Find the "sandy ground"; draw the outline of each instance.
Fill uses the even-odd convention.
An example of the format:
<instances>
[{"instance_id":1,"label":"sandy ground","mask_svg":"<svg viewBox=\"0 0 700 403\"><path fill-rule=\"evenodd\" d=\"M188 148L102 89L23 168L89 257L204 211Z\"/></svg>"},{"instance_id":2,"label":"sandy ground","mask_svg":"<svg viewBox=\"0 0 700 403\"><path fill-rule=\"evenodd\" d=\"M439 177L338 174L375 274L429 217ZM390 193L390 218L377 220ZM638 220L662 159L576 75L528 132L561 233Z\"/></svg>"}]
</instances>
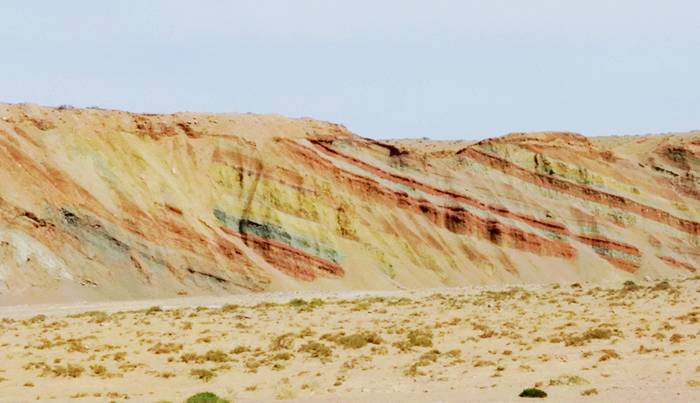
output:
<instances>
[{"instance_id":1,"label":"sandy ground","mask_svg":"<svg viewBox=\"0 0 700 403\"><path fill-rule=\"evenodd\" d=\"M517 395L525 388L536 387L545 391L551 401L700 401L700 277L660 282L445 289L414 292L309 294L262 294L242 296L87 304L1 307L0 315L0 402L14 402L43 400L181 402L195 393L209 391L235 402L284 400L320 402L353 401L421 402L522 401Z\"/></svg>"}]
</instances>

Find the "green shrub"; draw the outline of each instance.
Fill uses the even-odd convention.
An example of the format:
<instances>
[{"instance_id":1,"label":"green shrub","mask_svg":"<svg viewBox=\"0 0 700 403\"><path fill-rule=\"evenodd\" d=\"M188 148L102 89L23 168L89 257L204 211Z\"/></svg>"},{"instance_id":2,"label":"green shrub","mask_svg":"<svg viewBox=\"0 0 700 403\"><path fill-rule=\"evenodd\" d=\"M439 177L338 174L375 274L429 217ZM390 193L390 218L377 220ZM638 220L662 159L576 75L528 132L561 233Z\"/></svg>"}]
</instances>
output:
<instances>
[{"instance_id":1,"label":"green shrub","mask_svg":"<svg viewBox=\"0 0 700 403\"><path fill-rule=\"evenodd\" d=\"M219 397L215 394L210 392L203 392L194 395L188 398L185 403L229 403L229 401Z\"/></svg>"},{"instance_id":2,"label":"green shrub","mask_svg":"<svg viewBox=\"0 0 700 403\"><path fill-rule=\"evenodd\" d=\"M519 397L530 398L543 398L547 397L547 393L542 390L535 388L528 388L524 390L519 394Z\"/></svg>"}]
</instances>

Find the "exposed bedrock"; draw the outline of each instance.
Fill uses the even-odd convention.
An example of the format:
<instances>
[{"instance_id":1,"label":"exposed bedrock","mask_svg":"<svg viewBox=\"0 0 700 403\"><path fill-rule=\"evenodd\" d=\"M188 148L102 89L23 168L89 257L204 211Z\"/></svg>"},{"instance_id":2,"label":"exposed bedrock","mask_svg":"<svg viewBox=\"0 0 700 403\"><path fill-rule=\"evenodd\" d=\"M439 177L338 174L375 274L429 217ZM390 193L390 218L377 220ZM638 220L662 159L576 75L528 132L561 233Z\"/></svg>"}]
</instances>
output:
<instances>
[{"instance_id":1,"label":"exposed bedrock","mask_svg":"<svg viewBox=\"0 0 700 403\"><path fill-rule=\"evenodd\" d=\"M171 115L151 115L93 109L58 109L27 105L0 105L0 303L30 297L40 300L112 299L290 290L393 289L500 283L589 281L691 275L700 267L700 133L590 138L574 133L517 133L478 142L414 140L377 141L352 134L340 125L308 119L291 119L273 115L180 113Z\"/></svg>"}]
</instances>

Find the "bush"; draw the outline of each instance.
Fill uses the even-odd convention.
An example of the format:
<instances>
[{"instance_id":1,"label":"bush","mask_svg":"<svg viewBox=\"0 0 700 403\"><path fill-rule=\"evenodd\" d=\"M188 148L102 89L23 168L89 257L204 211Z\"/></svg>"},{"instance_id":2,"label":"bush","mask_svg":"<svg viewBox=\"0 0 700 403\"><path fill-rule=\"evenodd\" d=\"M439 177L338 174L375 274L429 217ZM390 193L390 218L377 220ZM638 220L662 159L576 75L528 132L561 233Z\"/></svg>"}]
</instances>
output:
<instances>
[{"instance_id":1,"label":"bush","mask_svg":"<svg viewBox=\"0 0 700 403\"><path fill-rule=\"evenodd\" d=\"M433 346L432 337L433 337L432 332L428 329L424 329L420 330L413 330L408 333L407 338L411 346L431 347Z\"/></svg>"},{"instance_id":2,"label":"bush","mask_svg":"<svg viewBox=\"0 0 700 403\"><path fill-rule=\"evenodd\" d=\"M296 298L289 301L287 305L296 308L300 312L309 312L316 308L324 305L324 301L318 298L314 298L309 301L299 298Z\"/></svg>"},{"instance_id":3,"label":"bush","mask_svg":"<svg viewBox=\"0 0 700 403\"><path fill-rule=\"evenodd\" d=\"M628 280L623 283L623 291L628 291L633 292L642 289L642 287L641 287L634 282L635 281Z\"/></svg>"},{"instance_id":4,"label":"bush","mask_svg":"<svg viewBox=\"0 0 700 403\"><path fill-rule=\"evenodd\" d=\"M91 365L90 368L95 376L103 376L107 374L107 368L101 365Z\"/></svg>"},{"instance_id":5,"label":"bush","mask_svg":"<svg viewBox=\"0 0 700 403\"><path fill-rule=\"evenodd\" d=\"M297 337L292 333L288 333L275 337L272 341L270 345L270 349L274 351L286 349L292 349L294 344L294 339Z\"/></svg>"},{"instance_id":6,"label":"bush","mask_svg":"<svg viewBox=\"0 0 700 403\"><path fill-rule=\"evenodd\" d=\"M667 281L662 281L655 284L652 289L654 291L661 291L668 290L672 288L669 282Z\"/></svg>"},{"instance_id":7,"label":"bush","mask_svg":"<svg viewBox=\"0 0 700 403\"><path fill-rule=\"evenodd\" d=\"M310 341L300 347L298 351L303 352L309 353L310 356L316 358L326 358L332 356L332 350L327 346L321 343L314 341Z\"/></svg>"},{"instance_id":8,"label":"bush","mask_svg":"<svg viewBox=\"0 0 700 403\"><path fill-rule=\"evenodd\" d=\"M185 403L229 403L229 401L219 397L215 394L210 392L202 392L204 393L199 393L192 396L187 399Z\"/></svg>"},{"instance_id":9,"label":"bush","mask_svg":"<svg viewBox=\"0 0 700 403\"><path fill-rule=\"evenodd\" d=\"M542 390L535 388L528 388L524 390L519 394L519 397L530 398L543 398L547 397L547 393Z\"/></svg>"},{"instance_id":10,"label":"bush","mask_svg":"<svg viewBox=\"0 0 700 403\"><path fill-rule=\"evenodd\" d=\"M235 304L226 304L221 307L221 311L226 312L233 312L238 310L239 309L239 305Z\"/></svg>"},{"instance_id":11,"label":"bush","mask_svg":"<svg viewBox=\"0 0 700 403\"><path fill-rule=\"evenodd\" d=\"M564 375L557 378L551 379L549 381L549 386L568 385L579 385L588 384L589 382L585 379L579 376L575 375Z\"/></svg>"},{"instance_id":12,"label":"bush","mask_svg":"<svg viewBox=\"0 0 700 403\"><path fill-rule=\"evenodd\" d=\"M362 331L354 334L347 335L343 332L332 334L325 334L320 338L323 340L328 340L333 342L346 348L358 349L363 347L368 344L372 344L377 345L383 343L383 339L376 332L366 331Z\"/></svg>"},{"instance_id":13,"label":"bush","mask_svg":"<svg viewBox=\"0 0 700 403\"><path fill-rule=\"evenodd\" d=\"M589 329L580 335L570 335L566 337L564 341L566 346L580 346L588 343L592 340L602 340L609 339L617 333L611 329L599 327Z\"/></svg>"},{"instance_id":14,"label":"bush","mask_svg":"<svg viewBox=\"0 0 700 403\"><path fill-rule=\"evenodd\" d=\"M152 306L144 311L145 313L145 314L149 315L157 313L162 312L162 308L159 306Z\"/></svg>"},{"instance_id":15,"label":"bush","mask_svg":"<svg viewBox=\"0 0 700 403\"><path fill-rule=\"evenodd\" d=\"M374 332L365 331L365 332L356 333L351 335L343 336L337 339L337 343L341 345L346 348L351 348L355 349L364 347L367 343L376 344L382 344L382 338Z\"/></svg>"},{"instance_id":16,"label":"bush","mask_svg":"<svg viewBox=\"0 0 700 403\"><path fill-rule=\"evenodd\" d=\"M148 351L157 354L167 354L176 353L182 350L183 346L182 344L174 343L164 343L158 342L148 349Z\"/></svg>"},{"instance_id":17,"label":"bush","mask_svg":"<svg viewBox=\"0 0 700 403\"><path fill-rule=\"evenodd\" d=\"M204 356L204 357L207 361L216 362L225 362L229 361L229 359L228 355L224 352L220 350L209 350Z\"/></svg>"},{"instance_id":18,"label":"bush","mask_svg":"<svg viewBox=\"0 0 700 403\"><path fill-rule=\"evenodd\" d=\"M103 323L109 319L109 315L102 311L89 311L76 314L68 315L69 318L88 318L90 323Z\"/></svg>"},{"instance_id":19,"label":"bush","mask_svg":"<svg viewBox=\"0 0 700 403\"><path fill-rule=\"evenodd\" d=\"M583 396L591 396L599 394L596 388L593 388L582 391L581 394Z\"/></svg>"},{"instance_id":20,"label":"bush","mask_svg":"<svg viewBox=\"0 0 700 403\"><path fill-rule=\"evenodd\" d=\"M78 365L68 364L64 366L57 365L50 369L43 371L46 372L50 372L53 376L60 377L66 377L77 378L81 376L84 371L84 368Z\"/></svg>"}]
</instances>

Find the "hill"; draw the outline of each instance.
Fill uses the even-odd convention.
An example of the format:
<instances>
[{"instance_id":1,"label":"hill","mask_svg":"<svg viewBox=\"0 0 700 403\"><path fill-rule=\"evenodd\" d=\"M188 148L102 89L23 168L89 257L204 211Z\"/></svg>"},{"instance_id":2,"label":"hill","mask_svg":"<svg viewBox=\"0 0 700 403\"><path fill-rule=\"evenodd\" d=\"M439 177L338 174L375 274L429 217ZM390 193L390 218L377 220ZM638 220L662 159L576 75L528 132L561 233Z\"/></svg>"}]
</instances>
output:
<instances>
[{"instance_id":1,"label":"hill","mask_svg":"<svg viewBox=\"0 0 700 403\"><path fill-rule=\"evenodd\" d=\"M700 133L589 138L573 133L517 133L478 142L411 140L378 141L357 136L340 125L308 119L292 119L271 115L178 113L170 115L150 115L107 110L60 108L1 104L0 115L0 303L141 298L293 290L373 290L491 284L598 281L667 277L692 273L700 268Z\"/></svg>"}]
</instances>

